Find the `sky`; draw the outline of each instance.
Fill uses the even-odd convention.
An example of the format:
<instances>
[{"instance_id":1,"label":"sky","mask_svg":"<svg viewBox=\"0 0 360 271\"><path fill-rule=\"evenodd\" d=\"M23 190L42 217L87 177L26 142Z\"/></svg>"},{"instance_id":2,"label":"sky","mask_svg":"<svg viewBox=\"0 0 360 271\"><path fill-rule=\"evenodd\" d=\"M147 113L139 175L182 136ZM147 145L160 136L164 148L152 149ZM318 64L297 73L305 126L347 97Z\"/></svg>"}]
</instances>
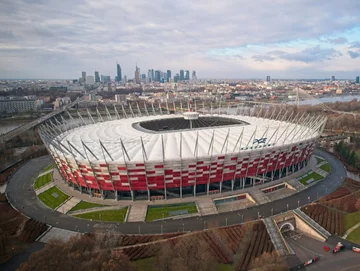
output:
<instances>
[{"instance_id":1,"label":"sky","mask_svg":"<svg viewBox=\"0 0 360 271\"><path fill-rule=\"evenodd\" d=\"M104 75L109 75L113 78L116 74L116 61L121 65L123 75L133 79L136 63L140 68L141 73L147 73L147 69L162 70L171 69L174 76L181 69L196 70L198 78L229 78L233 79L264 78L269 75L273 78L293 79L308 78L330 78L333 74L336 78L353 79L360 74L360 0L354 0L199 0L195 1L189 0L173 1L167 0L24 0L0 0L0 78L20 78L69 79L81 77L81 71L93 75L95 70Z\"/></svg>"}]
</instances>

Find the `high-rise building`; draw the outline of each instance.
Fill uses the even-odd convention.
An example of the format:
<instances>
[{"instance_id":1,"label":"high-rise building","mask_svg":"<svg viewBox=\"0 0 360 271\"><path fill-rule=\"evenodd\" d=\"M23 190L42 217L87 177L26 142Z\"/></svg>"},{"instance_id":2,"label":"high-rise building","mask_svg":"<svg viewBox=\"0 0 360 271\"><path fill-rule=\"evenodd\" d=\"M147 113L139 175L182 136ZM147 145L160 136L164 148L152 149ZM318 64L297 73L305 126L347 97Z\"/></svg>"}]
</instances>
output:
<instances>
[{"instance_id":1,"label":"high-rise building","mask_svg":"<svg viewBox=\"0 0 360 271\"><path fill-rule=\"evenodd\" d=\"M127 76L125 75L123 79L124 83L127 83Z\"/></svg>"},{"instance_id":2,"label":"high-rise building","mask_svg":"<svg viewBox=\"0 0 360 271\"><path fill-rule=\"evenodd\" d=\"M134 79L135 83L139 84L141 83L140 72L140 68L136 65L135 75Z\"/></svg>"},{"instance_id":3,"label":"high-rise building","mask_svg":"<svg viewBox=\"0 0 360 271\"><path fill-rule=\"evenodd\" d=\"M122 73L121 69L120 64L117 63L117 82L121 82L122 80Z\"/></svg>"},{"instance_id":4,"label":"high-rise building","mask_svg":"<svg viewBox=\"0 0 360 271\"><path fill-rule=\"evenodd\" d=\"M100 78L99 73L98 71L95 71L95 82L98 83L100 82Z\"/></svg>"},{"instance_id":5,"label":"high-rise building","mask_svg":"<svg viewBox=\"0 0 360 271\"><path fill-rule=\"evenodd\" d=\"M82 72L82 82L85 82L86 80L86 72Z\"/></svg>"},{"instance_id":6,"label":"high-rise building","mask_svg":"<svg viewBox=\"0 0 360 271\"><path fill-rule=\"evenodd\" d=\"M101 75L101 82L105 83L109 83L111 80L110 76Z\"/></svg>"},{"instance_id":7,"label":"high-rise building","mask_svg":"<svg viewBox=\"0 0 360 271\"><path fill-rule=\"evenodd\" d=\"M271 82L271 77L269 76L267 76L266 79L267 82Z\"/></svg>"},{"instance_id":8,"label":"high-rise building","mask_svg":"<svg viewBox=\"0 0 360 271\"><path fill-rule=\"evenodd\" d=\"M167 82L170 82L171 80L171 70L167 70Z\"/></svg>"},{"instance_id":9,"label":"high-rise building","mask_svg":"<svg viewBox=\"0 0 360 271\"><path fill-rule=\"evenodd\" d=\"M190 80L190 75L189 70L186 70L185 73L185 80Z\"/></svg>"},{"instance_id":10,"label":"high-rise building","mask_svg":"<svg viewBox=\"0 0 360 271\"><path fill-rule=\"evenodd\" d=\"M154 81L160 82L161 76L161 71L160 70L156 70L155 72L155 76Z\"/></svg>"},{"instance_id":11,"label":"high-rise building","mask_svg":"<svg viewBox=\"0 0 360 271\"><path fill-rule=\"evenodd\" d=\"M357 84L359 84L360 82L360 77L358 76L357 75L355 82Z\"/></svg>"},{"instance_id":12,"label":"high-rise building","mask_svg":"<svg viewBox=\"0 0 360 271\"><path fill-rule=\"evenodd\" d=\"M183 80L184 80L184 70L180 70L180 78L178 79Z\"/></svg>"},{"instance_id":13,"label":"high-rise building","mask_svg":"<svg viewBox=\"0 0 360 271\"><path fill-rule=\"evenodd\" d=\"M175 83L179 81L180 79L179 73L178 75L177 73L174 77L174 81Z\"/></svg>"},{"instance_id":14,"label":"high-rise building","mask_svg":"<svg viewBox=\"0 0 360 271\"><path fill-rule=\"evenodd\" d=\"M148 76L149 82L152 82L153 80L152 71L150 68L148 71Z\"/></svg>"},{"instance_id":15,"label":"high-rise building","mask_svg":"<svg viewBox=\"0 0 360 271\"><path fill-rule=\"evenodd\" d=\"M141 74L141 80L142 82L146 82L146 74Z\"/></svg>"},{"instance_id":16,"label":"high-rise building","mask_svg":"<svg viewBox=\"0 0 360 271\"><path fill-rule=\"evenodd\" d=\"M335 81L335 76L331 76L331 81Z\"/></svg>"},{"instance_id":17,"label":"high-rise building","mask_svg":"<svg viewBox=\"0 0 360 271\"><path fill-rule=\"evenodd\" d=\"M192 73L192 80L195 81L197 80L196 71L193 70Z\"/></svg>"},{"instance_id":18,"label":"high-rise building","mask_svg":"<svg viewBox=\"0 0 360 271\"><path fill-rule=\"evenodd\" d=\"M94 78L94 76L86 76L86 85L93 85L95 83Z\"/></svg>"},{"instance_id":19,"label":"high-rise building","mask_svg":"<svg viewBox=\"0 0 360 271\"><path fill-rule=\"evenodd\" d=\"M154 69L151 69L152 76L152 80L154 80L155 76Z\"/></svg>"}]
</instances>

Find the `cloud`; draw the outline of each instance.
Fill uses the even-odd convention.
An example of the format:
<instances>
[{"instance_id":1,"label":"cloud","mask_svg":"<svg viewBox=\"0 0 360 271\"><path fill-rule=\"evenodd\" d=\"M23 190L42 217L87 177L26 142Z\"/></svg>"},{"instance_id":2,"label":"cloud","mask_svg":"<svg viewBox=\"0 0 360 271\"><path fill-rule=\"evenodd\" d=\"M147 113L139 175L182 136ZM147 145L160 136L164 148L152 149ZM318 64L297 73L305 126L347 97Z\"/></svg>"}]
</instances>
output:
<instances>
[{"instance_id":1,"label":"cloud","mask_svg":"<svg viewBox=\"0 0 360 271\"><path fill-rule=\"evenodd\" d=\"M360 42L355 42L351 44L350 48L360 48Z\"/></svg>"},{"instance_id":2,"label":"cloud","mask_svg":"<svg viewBox=\"0 0 360 271\"><path fill-rule=\"evenodd\" d=\"M325 41L333 44L343 44L348 42L348 39L344 37L338 37L336 38L331 38L325 39Z\"/></svg>"},{"instance_id":3,"label":"cloud","mask_svg":"<svg viewBox=\"0 0 360 271\"><path fill-rule=\"evenodd\" d=\"M133 77L136 61L143 72L150 68L166 70L171 69L174 74L181 69L197 70L198 77L208 77L214 73L214 66L219 77L237 77L237 70L246 70L249 77L255 77L261 73L255 69L247 69L249 61L258 62L274 62L278 60L300 63L314 63L337 59L344 61L350 60L345 50L346 57L340 58L341 45L346 43L346 32L360 25L360 7L357 1L350 0L336 1L320 0L316 1L306 0L285 1L281 0L260 0L256 1L236 0L211 1L203 0L194 1L184 0L180 2L164 0L134 0L130 1L120 0L61 0L1 0L0 5L0 23L2 27L0 35L0 74L7 67L18 65L11 75L7 69L7 74L13 77L22 77L25 73L37 78L41 77L56 78L75 78L80 76L82 70L92 73L96 68L102 74L116 75L116 60L121 64L124 74ZM303 47L307 40L319 40L323 37L334 37L326 41L335 47L322 46L318 48L313 44ZM291 76L295 73L291 69L283 71L283 77ZM289 48L277 47L276 44L289 44ZM31 67L52 67L49 69L33 69ZM306 12L308 18L304 21L303 16ZM244 12L238 13L239 5ZM62 62L54 62L53 57Z\"/></svg>"},{"instance_id":4,"label":"cloud","mask_svg":"<svg viewBox=\"0 0 360 271\"><path fill-rule=\"evenodd\" d=\"M353 59L355 59L359 57L360 57L360 51L351 51L349 50L348 52L349 56Z\"/></svg>"}]
</instances>

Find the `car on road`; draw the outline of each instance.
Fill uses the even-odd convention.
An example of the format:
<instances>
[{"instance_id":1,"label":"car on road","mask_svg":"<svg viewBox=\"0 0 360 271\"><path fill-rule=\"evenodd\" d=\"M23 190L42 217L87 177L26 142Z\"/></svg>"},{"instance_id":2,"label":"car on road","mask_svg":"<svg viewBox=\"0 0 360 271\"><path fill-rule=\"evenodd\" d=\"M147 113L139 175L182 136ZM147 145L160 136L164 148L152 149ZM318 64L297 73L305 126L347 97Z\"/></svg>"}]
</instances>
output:
<instances>
[{"instance_id":1,"label":"car on road","mask_svg":"<svg viewBox=\"0 0 360 271\"><path fill-rule=\"evenodd\" d=\"M338 244L333 248L333 253L336 253L344 249L346 247L340 242L336 243Z\"/></svg>"}]
</instances>

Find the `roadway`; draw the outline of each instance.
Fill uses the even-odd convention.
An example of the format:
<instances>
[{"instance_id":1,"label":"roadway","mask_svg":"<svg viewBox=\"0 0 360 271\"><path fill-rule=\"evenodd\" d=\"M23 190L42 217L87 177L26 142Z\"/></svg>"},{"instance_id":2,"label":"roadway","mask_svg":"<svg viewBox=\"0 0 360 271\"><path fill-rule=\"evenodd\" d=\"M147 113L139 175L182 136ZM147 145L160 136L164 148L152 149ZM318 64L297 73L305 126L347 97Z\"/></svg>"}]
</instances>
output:
<instances>
[{"instance_id":1,"label":"roadway","mask_svg":"<svg viewBox=\"0 0 360 271\"><path fill-rule=\"evenodd\" d=\"M20 126L12 130L5 134L0 136L0 143L3 143L8 141L27 130L32 128L53 117L59 114L72 107L76 104L82 100L82 98L76 100L62 108L54 111L50 113L35 120Z\"/></svg>"},{"instance_id":2,"label":"roadway","mask_svg":"<svg viewBox=\"0 0 360 271\"><path fill-rule=\"evenodd\" d=\"M343 182L347 175L346 169L340 161L330 154L324 151L317 149L314 153L327 159L330 164L332 169L330 174L322 181L303 191L286 198L258 206L251 207L247 209L207 216L199 217L193 217L181 219L149 222L115 223L111 223L78 219L73 217L62 214L56 211L51 210L38 200L32 187L34 180L42 169L52 162L50 155L31 160L22 167L13 175L8 184L6 192L9 200L13 205L17 209L24 214L37 220L45 222L52 226L69 230L83 232L89 232L95 229L101 229L130 234L155 234L173 232L201 230L206 228L230 225L241 223L244 221L257 219L258 215L266 217L297 208L315 200L332 192Z\"/></svg>"}]
</instances>

